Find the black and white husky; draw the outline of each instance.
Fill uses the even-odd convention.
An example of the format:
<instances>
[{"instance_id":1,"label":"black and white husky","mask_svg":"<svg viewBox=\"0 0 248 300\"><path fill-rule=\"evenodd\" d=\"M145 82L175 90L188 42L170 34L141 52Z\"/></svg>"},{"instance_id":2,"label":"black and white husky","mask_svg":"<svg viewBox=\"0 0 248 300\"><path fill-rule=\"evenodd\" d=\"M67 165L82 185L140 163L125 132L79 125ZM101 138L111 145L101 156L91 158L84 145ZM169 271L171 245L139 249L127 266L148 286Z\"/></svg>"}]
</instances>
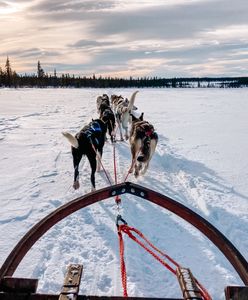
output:
<instances>
[{"instance_id":1,"label":"black and white husky","mask_svg":"<svg viewBox=\"0 0 248 300\"><path fill-rule=\"evenodd\" d=\"M89 161L91 168L91 177L92 191L95 190L95 174L96 170L100 171L100 160L102 155L104 143L105 143L105 138L107 127L104 121L100 119L96 119L91 122L87 125L82 128L75 136L67 132L61 132L67 139L71 145L71 149L72 153L74 170L74 177L73 188L78 189L80 185L79 182L79 164L83 155L86 155Z\"/></svg>"}]
</instances>

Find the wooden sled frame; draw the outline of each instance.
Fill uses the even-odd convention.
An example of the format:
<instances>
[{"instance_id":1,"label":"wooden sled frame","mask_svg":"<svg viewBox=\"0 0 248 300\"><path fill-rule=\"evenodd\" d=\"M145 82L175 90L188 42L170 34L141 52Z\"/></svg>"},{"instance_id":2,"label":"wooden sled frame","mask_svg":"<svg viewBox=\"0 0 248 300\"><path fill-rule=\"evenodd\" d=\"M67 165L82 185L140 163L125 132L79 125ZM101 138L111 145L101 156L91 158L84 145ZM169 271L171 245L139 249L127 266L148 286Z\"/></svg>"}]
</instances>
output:
<instances>
[{"instance_id":1,"label":"wooden sled frame","mask_svg":"<svg viewBox=\"0 0 248 300\"><path fill-rule=\"evenodd\" d=\"M33 227L27 233L18 243L9 255L3 264L0 270L0 283L3 278L7 276L12 276L24 257L37 240L44 235L47 231L61 220L82 208L98 202L102 200L127 193L140 197L158 205L174 213L178 216L182 218L202 232L205 236L213 242L225 256L232 265L246 286L248 285L248 264L246 260L230 241L217 229L201 216L185 206L166 196L154 191L136 184L126 182L124 183L115 185L104 188L77 198L65 204L54 211L44 218Z\"/></svg>"}]
</instances>

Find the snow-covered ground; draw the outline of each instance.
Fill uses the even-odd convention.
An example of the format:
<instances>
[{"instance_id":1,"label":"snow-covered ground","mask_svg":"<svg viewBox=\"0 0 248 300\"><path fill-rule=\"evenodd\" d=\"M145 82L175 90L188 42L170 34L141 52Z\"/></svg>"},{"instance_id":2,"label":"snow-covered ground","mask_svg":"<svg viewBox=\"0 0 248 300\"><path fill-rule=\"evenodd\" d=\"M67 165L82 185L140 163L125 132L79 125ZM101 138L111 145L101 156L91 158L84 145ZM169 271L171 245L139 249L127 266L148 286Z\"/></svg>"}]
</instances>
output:
<instances>
[{"instance_id":1,"label":"snow-covered ground","mask_svg":"<svg viewBox=\"0 0 248 300\"><path fill-rule=\"evenodd\" d=\"M182 203L204 217L222 232L238 249L248 261L248 125L247 121L248 101L248 89L140 89L134 104L145 113L145 119L152 122L159 134L159 143L147 174L137 180L132 175L127 179L150 188L166 195ZM96 98L103 93L111 94L116 93L129 97L134 90L66 89L0 89L0 203L1 207L0 222L0 266L23 235L36 223L55 209L73 199L90 191L89 164L85 156L80 163L80 189L76 192L71 187L73 179L72 159L69 145L61 134L65 130L75 133L93 117L97 117L96 108ZM62 284L66 267L69 263L83 263L84 271L80 293L95 295L122 295L118 250L118 243L115 222L117 212L114 199L109 199L78 211L59 223L45 234L27 255L14 275L39 279L39 292L59 292ZM130 225L140 230L159 248L167 253L180 264L191 269L196 278L206 287L214 299L224 299L224 287L228 285L239 285L243 284L233 267L216 247L196 229L175 215L141 199L128 195L123 195L121 213ZM128 291L130 296L171 297L181 297L181 293L176 277L125 236L126 259L128 279ZM116 146L118 175L118 181L121 182L128 169L130 162L129 142L118 142ZM113 147L108 141L104 147L103 164L113 179ZM104 172L96 173L96 183L98 188L108 185Z\"/></svg>"}]
</instances>

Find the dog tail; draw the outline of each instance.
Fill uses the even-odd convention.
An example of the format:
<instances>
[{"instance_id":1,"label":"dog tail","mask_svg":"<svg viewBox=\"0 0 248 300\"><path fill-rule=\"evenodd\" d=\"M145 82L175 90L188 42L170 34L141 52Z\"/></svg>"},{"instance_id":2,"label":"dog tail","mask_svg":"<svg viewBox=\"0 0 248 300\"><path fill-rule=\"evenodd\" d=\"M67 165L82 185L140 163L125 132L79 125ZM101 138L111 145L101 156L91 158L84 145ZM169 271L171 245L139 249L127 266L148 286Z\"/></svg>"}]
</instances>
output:
<instances>
[{"instance_id":1,"label":"dog tail","mask_svg":"<svg viewBox=\"0 0 248 300\"><path fill-rule=\"evenodd\" d=\"M128 111L131 111L133 108L134 102L136 95L138 92L139 91L135 91L132 95L129 102L128 107Z\"/></svg>"},{"instance_id":2,"label":"dog tail","mask_svg":"<svg viewBox=\"0 0 248 300\"><path fill-rule=\"evenodd\" d=\"M64 136L74 148L78 148L79 146L78 140L71 134L67 132L62 132L62 133Z\"/></svg>"}]
</instances>

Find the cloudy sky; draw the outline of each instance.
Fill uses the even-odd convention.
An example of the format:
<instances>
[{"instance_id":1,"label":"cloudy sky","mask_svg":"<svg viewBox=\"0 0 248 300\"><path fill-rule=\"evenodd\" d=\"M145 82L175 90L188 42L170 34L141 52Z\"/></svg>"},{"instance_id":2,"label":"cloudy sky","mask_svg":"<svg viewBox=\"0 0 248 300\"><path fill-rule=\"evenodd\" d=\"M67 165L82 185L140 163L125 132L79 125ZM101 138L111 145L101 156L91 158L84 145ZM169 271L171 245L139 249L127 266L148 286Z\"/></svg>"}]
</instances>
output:
<instances>
[{"instance_id":1,"label":"cloudy sky","mask_svg":"<svg viewBox=\"0 0 248 300\"><path fill-rule=\"evenodd\" d=\"M0 65L3 69L8 54L13 69L20 73L36 73L38 59L46 72L53 72L55 67L59 74L63 72L89 76L93 74L128 77L145 76L171 77L190 76L248 76L248 0L84 0L0 0L0 36L1 40L0 55Z\"/></svg>"}]
</instances>

